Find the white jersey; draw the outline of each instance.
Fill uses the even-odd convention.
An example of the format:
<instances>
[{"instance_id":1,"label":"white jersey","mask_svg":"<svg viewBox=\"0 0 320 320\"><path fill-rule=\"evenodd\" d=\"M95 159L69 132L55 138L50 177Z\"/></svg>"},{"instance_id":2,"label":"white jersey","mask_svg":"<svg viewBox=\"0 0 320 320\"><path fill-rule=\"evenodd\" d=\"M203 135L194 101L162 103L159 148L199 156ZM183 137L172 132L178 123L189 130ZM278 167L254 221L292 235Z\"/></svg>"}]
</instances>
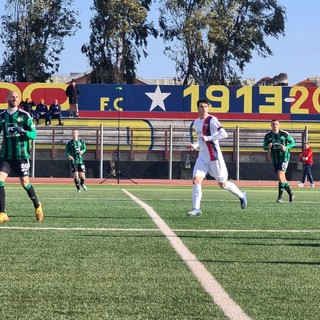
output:
<instances>
[{"instance_id":1,"label":"white jersey","mask_svg":"<svg viewBox=\"0 0 320 320\"><path fill-rule=\"evenodd\" d=\"M223 159L219 143L219 139L227 138L228 136L226 132L220 123L218 119L214 116L209 115L204 119L199 118L194 121L193 125L198 139L199 149L199 158L206 160L214 160ZM206 141L199 138L204 137Z\"/></svg>"},{"instance_id":2,"label":"white jersey","mask_svg":"<svg viewBox=\"0 0 320 320\"><path fill-rule=\"evenodd\" d=\"M204 120L199 118L194 121L193 126L197 135L198 143L190 145L194 148L199 147L199 154L193 169L193 209L188 215L197 215L201 214L200 208L200 204L202 196L202 191L201 182L208 174L214 178L222 188L230 192L239 197L242 210L247 206L246 194L240 191L238 187L233 183L228 181L228 171L220 148L219 141L221 139L227 138L227 134L217 118L208 114Z\"/></svg>"}]
</instances>

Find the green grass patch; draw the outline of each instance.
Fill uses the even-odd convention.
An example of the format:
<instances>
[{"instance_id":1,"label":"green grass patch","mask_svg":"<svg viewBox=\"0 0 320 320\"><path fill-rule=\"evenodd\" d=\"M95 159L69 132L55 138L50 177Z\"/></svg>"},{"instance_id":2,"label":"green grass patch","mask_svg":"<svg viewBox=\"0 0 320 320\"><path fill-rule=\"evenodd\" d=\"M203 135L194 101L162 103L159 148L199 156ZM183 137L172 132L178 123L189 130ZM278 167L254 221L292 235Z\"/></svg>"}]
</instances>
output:
<instances>
[{"instance_id":1,"label":"green grass patch","mask_svg":"<svg viewBox=\"0 0 320 320\"><path fill-rule=\"evenodd\" d=\"M320 234L318 209L320 202L317 189L295 189L296 203L276 203L277 190L272 188L264 189L248 188L248 209L242 210L238 199L227 192L216 188L204 188L202 206L203 215L196 218L186 218L186 212L191 209L191 187L89 186L89 191L78 194L73 186L52 186L36 185L35 189L44 208L45 220L41 225L35 221L33 206L21 186L6 185L7 209L11 221L0 226L1 255L0 274L0 286L1 294L0 319L182 319L227 319L198 282L195 277L143 209L129 198L121 189L127 190L153 208L224 288L228 293L252 319L262 320L267 319L320 319L320 312L318 307L320 278Z\"/></svg>"}]
</instances>

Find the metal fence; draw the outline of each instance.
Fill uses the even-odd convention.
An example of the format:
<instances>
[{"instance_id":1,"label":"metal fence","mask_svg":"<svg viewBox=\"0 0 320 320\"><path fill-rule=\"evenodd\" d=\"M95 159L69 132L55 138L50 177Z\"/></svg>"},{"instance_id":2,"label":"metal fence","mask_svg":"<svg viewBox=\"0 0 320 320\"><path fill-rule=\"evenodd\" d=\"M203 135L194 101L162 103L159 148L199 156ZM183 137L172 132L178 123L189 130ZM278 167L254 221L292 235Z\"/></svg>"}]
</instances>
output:
<instances>
[{"instance_id":1,"label":"metal fence","mask_svg":"<svg viewBox=\"0 0 320 320\"><path fill-rule=\"evenodd\" d=\"M173 152L181 152L186 151L188 143L196 138L188 128L182 128L171 126L146 129L144 128L136 128L122 127L118 128L110 127L105 127L102 125L99 127L85 127L81 128L77 127L81 137L85 140L86 144L98 154L101 149L110 150L119 150L146 152L162 152L166 154L171 150ZM238 150L241 152L263 152L262 147L263 138L266 133L266 130L246 129L236 127L233 129L227 129L228 134L228 138L221 140L220 144L223 150L234 152ZM52 150L52 158L55 159L56 150L63 148L72 137L72 131L75 127L37 127L37 138L35 144L37 149L44 149L48 148ZM320 145L319 132L308 132L307 128L304 130L291 130L290 133L296 140L296 146L300 148L303 140L311 139L310 143L320 149Z\"/></svg>"},{"instance_id":2,"label":"metal fence","mask_svg":"<svg viewBox=\"0 0 320 320\"><path fill-rule=\"evenodd\" d=\"M86 143L88 150L99 163L101 175L103 171L103 161L106 160L106 155L112 153L126 153L128 160L138 161L141 154L148 154L150 161L157 161L157 159L162 159L169 162L169 171L168 178L171 179L172 161L182 161L189 158L187 146L195 137L189 128L176 127L172 125L154 128L106 127L101 125L98 127L77 127L80 135ZM251 155L264 155L265 151L262 148L263 140L266 130L249 129L236 127L232 129L227 129L228 137L220 141L221 148L225 155L229 155L229 158L237 164L237 177L239 177L239 168L241 160L241 156L246 155L248 160ZM35 172L35 168L37 155L46 152L50 154L50 159L55 160L63 151L67 142L72 138L72 131L76 127L37 127L37 139L33 142L32 172ZM296 148L292 151L297 153L301 151L303 141L309 140L314 147L320 149L320 145L319 132L309 132L307 127L303 130L290 130L290 134L296 139Z\"/></svg>"}]
</instances>

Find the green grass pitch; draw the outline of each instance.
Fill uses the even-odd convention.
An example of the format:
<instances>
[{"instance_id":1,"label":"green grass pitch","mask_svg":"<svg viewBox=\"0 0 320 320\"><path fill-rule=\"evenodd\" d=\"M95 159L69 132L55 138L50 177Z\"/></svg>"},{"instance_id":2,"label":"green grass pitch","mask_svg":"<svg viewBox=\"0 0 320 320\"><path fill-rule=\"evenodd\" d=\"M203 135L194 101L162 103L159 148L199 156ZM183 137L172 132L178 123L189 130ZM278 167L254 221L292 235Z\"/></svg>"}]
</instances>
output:
<instances>
[{"instance_id":1,"label":"green grass pitch","mask_svg":"<svg viewBox=\"0 0 320 320\"><path fill-rule=\"evenodd\" d=\"M203 288L187 265L175 251L144 209L132 200L123 190L127 190L153 209L222 286L229 295L251 319L262 320L272 319L283 320L320 319L320 237L319 190L315 189L295 189L295 203L288 203L286 196L283 203L276 203L277 192L276 188L245 188L248 196L248 208L241 211L239 200L228 192L214 187L203 188L202 217L186 218L186 212L191 209L191 187L109 186L105 185L89 186L89 191L78 194L73 186L35 185L36 192L43 205L45 220L40 224L36 222L32 205L25 192L19 185L6 185L7 209L11 221L0 225L1 259L0 270L0 319L77 319L146 320L228 319Z\"/></svg>"}]
</instances>

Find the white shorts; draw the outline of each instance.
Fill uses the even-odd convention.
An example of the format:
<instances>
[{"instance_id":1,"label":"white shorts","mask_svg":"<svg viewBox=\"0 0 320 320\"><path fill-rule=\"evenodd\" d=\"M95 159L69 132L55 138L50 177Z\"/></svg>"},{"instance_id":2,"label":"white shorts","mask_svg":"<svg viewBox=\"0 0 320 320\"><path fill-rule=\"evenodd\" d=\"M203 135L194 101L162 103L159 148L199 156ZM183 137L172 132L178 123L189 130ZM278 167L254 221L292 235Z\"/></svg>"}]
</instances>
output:
<instances>
[{"instance_id":1,"label":"white shorts","mask_svg":"<svg viewBox=\"0 0 320 320\"><path fill-rule=\"evenodd\" d=\"M193 171L193 177L197 177L196 176L205 178L206 174L208 173L218 182L224 182L228 180L228 173L226 165L224 159L222 158L219 160L211 161L198 158L195 164Z\"/></svg>"}]
</instances>

